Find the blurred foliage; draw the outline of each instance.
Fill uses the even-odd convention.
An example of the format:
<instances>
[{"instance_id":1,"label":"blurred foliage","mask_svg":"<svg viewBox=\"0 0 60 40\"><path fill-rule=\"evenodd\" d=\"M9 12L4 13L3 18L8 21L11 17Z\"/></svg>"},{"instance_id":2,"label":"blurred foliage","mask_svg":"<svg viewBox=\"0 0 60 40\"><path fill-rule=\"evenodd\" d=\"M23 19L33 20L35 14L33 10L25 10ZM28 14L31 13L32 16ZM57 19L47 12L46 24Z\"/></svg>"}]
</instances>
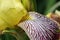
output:
<instances>
[{"instance_id":1,"label":"blurred foliage","mask_svg":"<svg viewBox=\"0 0 60 40\"><path fill-rule=\"evenodd\" d=\"M0 35L0 40L16 40L16 38L8 33L7 33Z\"/></svg>"},{"instance_id":2,"label":"blurred foliage","mask_svg":"<svg viewBox=\"0 0 60 40\"><path fill-rule=\"evenodd\" d=\"M0 34L0 40L30 40L24 31L25 30L23 30L19 27L17 27L13 29L8 28L2 32L4 33L2 34Z\"/></svg>"},{"instance_id":3,"label":"blurred foliage","mask_svg":"<svg viewBox=\"0 0 60 40\"><path fill-rule=\"evenodd\" d=\"M60 0L36 0L37 4L37 12L42 13L40 14L44 14L48 13L48 11L53 5L59 1L60 1ZM60 7L56 8L59 10L60 10Z\"/></svg>"}]
</instances>

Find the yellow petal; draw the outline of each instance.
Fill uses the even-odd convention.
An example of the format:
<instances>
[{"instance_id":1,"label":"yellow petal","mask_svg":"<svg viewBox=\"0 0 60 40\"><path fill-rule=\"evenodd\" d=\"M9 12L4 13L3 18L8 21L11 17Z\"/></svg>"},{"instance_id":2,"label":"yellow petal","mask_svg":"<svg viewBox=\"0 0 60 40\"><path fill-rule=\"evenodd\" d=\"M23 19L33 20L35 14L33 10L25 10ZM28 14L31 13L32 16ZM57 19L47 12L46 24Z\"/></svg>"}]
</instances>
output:
<instances>
[{"instance_id":1,"label":"yellow petal","mask_svg":"<svg viewBox=\"0 0 60 40\"><path fill-rule=\"evenodd\" d=\"M12 26L17 24L22 18L23 17L27 14L27 12L24 8L20 1L14 0L0 0L0 17L4 19L6 22Z\"/></svg>"}]
</instances>

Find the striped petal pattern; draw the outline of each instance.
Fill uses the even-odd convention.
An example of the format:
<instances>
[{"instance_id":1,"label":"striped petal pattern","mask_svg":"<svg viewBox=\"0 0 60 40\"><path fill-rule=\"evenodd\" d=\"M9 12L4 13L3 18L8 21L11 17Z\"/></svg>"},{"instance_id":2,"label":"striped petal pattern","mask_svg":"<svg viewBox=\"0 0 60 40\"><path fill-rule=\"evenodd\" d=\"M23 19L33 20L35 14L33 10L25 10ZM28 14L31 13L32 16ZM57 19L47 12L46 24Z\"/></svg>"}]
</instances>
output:
<instances>
[{"instance_id":1,"label":"striped petal pattern","mask_svg":"<svg viewBox=\"0 0 60 40\"><path fill-rule=\"evenodd\" d=\"M42 15L37 13L38 12L29 12L29 16L32 17L30 18L34 20L27 20L20 23L17 25L20 27L24 30L30 39L31 40L56 40L55 37L57 32L55 31L58 29L58 25L52 20Z\"/></svg>"}]
</instances>

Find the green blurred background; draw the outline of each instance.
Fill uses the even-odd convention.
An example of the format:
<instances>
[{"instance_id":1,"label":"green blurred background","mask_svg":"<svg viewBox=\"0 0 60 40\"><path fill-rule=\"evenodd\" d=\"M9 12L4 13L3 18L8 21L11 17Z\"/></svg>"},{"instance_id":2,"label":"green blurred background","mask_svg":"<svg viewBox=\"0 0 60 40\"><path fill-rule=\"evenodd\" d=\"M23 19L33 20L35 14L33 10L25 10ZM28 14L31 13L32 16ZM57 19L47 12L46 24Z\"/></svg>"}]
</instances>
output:
<instances>
[{"instance_id":1,"label":"green blurred background","mask_svg":"<svg viewBox=\"0 0 60 40\"><path fill-rule=\"evenodd\" d=\"M44 14L46 14L50 8L58 2L60 1L60 0L36 0L37 4L37 12ZM57 8L55 9L60 10L60 6Z\"/></svg>"}]
</instances>

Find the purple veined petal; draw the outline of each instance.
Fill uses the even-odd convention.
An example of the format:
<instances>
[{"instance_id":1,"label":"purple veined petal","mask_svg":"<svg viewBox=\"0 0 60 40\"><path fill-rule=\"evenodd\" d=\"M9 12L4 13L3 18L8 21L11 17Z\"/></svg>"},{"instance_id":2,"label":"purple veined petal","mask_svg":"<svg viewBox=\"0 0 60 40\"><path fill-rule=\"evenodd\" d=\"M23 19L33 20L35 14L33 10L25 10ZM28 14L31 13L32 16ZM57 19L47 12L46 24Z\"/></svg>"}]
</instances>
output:
<instances>
[{"instance_id":1,"label":"purple veined petal","mask_svg":"<svg viewBox=\"0 0 60 40\"><path fill-rule=\"evenodd\" d=\"M51 34L52 32L49 32L49 30L48 29L44 27L44 25L42 25L42 23L40 21L39 22L35 20L32 20L32 21L29 20L29 21L25 21L25 23L23 22L22 25L24 25L25 29L25 32L30 36L30 40L53 40L51 39L52 38L52 36L55 36L53 34ZM39 36L39 35L42 35L42 36ZM44 39L42 39L43 37ZM47 33L46 33L47 30ZM21 25L21 23L20 24ZM29 27L27 28L27 27ZM34 32L36 32L34 33ZM27 24L28 24L28 25ZM27 25L27 26L26 25ZM53 30L53 29L52 30ZM34 32L33 31L34 31ZM49 34L48 34L49 33ZM39 34L39 35L38 34ZM52 36L51 36L52 35ZM47 38L46 38L47 37Z\"/></svg>"},{"instance_id":2,"label":"purple veined petal","mask_svg":"<svg viewBox=\"0 0 60 40\"><path fill-rule=\"evenodd\" d=\"M56 28L55 30L52 29L55 34L56 32L55 33ZM45 26L47 27L51 29L49 26ZM50 34L49 31L50 30L47 30L49 32L46 32ZM41 25L43 23L42 21ZM42 27L44 27L43 25ZM47 29L46 27L45 29ZM57 25L57 27L58 27L58 26ZM51 31L51 33L52 33L52 32Z\"/></svg>"},{"instance_id":3,"label":"purple veined petal","mask_svg":"<svg viewBox=\"0 0 60 40\"><path fill-rule=\"evenodd\" d=\"M49 24L43 23L42 23L45 27L46 28L52 31L53 33L54 31L54 30L58 29L53 27L56 27ZM55 25L56 25L56 24L55 23Z\"/></svg>"},{"instance_id":4,"label":"purple veined petal","mask_svg":"<svg viewBox=\"0 0 60 40\"><path fill-rule=\"evenodd\" d=\"M52 28L48 27L50 26L45 23L41 21L40 22L43 28L44 27L46 28L44 29L52 30ZM39 22L38 19L37 21ZM43 25L44 25L44 26L43 27ZM54 32L54 29L53 30ZM56 29L55 28L55 30L56 30Z\"/></svg>"},{"instance_id":5,"label":"purple veined petal","mask_svg":"<svg viewBox=\"0 0 60 40\"><path fill-rule=\"evenodd\" d=\"M29 23L30 25L29 25L31 29L30 30L31 32L28 33L30 34L32 40L34 38L34 40L36 40L37 37L35 39L34 36L36 36L37 33L37 30L34 24L33 24L33 22L29 21ZM34 31L34 33L32 31ZM31 23L32 23L32 24ZM29 29L28 29L29 30Z\"/></svg>"},{"instance_id":6,"label":"purple veined petal","mask_svg":"<svg viewBox=\"0 0 60 40\"><path fill-rule=\"evenodd\" d=\"M41 24L44 25L45 28L51 30L54 34L54 30L55 30L57 29L53 28L55 26L51 27L52 26L45 24ZM52 31L52 29L53 29L53 30Z\"/></svg>"},{"instance_id":7,"label":"purple veined petal","mask_svg":"<svg viewBox=\"0 0 60 40\"><path fill-rule=\"evenodd\" d=\"M50 24L56 27L56 23L52 20L51 22L51 19L48 18L43 15L39 14L41 13L33 12L29 12L29 15L35 18L36 19L38 19L42 21L48 23L46 24Z\"/></svg>"},{"instance_id":8,"label":"purple veined petal","mask_svg":"<svg viewBox=\"0 0 60 40\"><path fill-rule=\"evenodd\" d=\"M46 28L42 25L42 23L39 23L39 22L37 23L37 21L36 21L37 24L39 24L40 29L44 30L42 32L45 34L45 38L47 36L49 37L50 35L48 34L48 35L46 35L46 30L45 30ZM50 31L51 35L53 35ZM47 33L49 32L49 29ZM50 39L51 39L51 36ZM40 26L41 26L41 27ZM49 36L48 35L49 35Z\"/></svg>"},{"instance_id":9,"label":"purple veined petal","mask_svg":"<svg viewBox=\"0 0 60 40\"><path fill-rule=\"evenodd\" d=\"M49 25L48 26L50 25L50 28L54 29L58 29L57 26L56 22L55 22L52 20L48 18L43 15L40 14L36 12L29 12L29 15L33 17L34 19L38 19L45 23L45 25ZM54 27L53 28L53 26L54 26Z\"/></svg>"},{"instance_id":10,"label":"purple veined petal","mask_svg":"<svg viewBox=\"0 0 60 40\"><path fill-rule=\"evenodd\" d=\"M49 38L49 40L52 40L53 33L52 33L47 29L43 27L42 28L46 31L44 32L47 38Z\"/></svg>"},{"instance_id":11,"label":"purple veined petal","mask_svg":"<svg viewBox=\"0 0 60 40\"><path fill-rule=\"evenodd\" d=\"M52 27L54 28L58 28L55 26L57 25L55 22L45 17L41 18L38 19L40 20L46 24L50 24L51 25L56 27Z\"/></svg>"},{"instance_id":12,"label":"purple veined petal","mask_svg":"<svg viewBox=\"0 0 60 40\"><path fill-rule=\"evenodd\" d=\"M38 12L34 13L36 12L32 12L35 14L32 14L31 11L29 15L32 16L31 19L33 16L33 20L30 20L30 19L22 22L17 25L22 28L26 33L30 39L31 40L53 40L54 37L56 33L56 29L58 29L58 25L52 20L50 20L50 19L45 17L45 16L42 15L37 13Z\"/></svg>"},{"instance_id":13,"label":"purple veined petal","mask_svg":"<svg viewBox=\"0 0 60 40\"><path fill-rule=\"evenodd\" d=\"M50 31L52 32L55 33L55 31L56 29L54 29L52 27L48 25L44 25L47 31L49 32ZM48 31L48 30L50 30ZM48 26L48 27L47 27ZM48 30L47 29L48 29Z\"/></svg>"},{"instance_id":14,"label":"purple veined petal","mask_svg":"<svg viewBox=\"0 0 60 40\"><path fill-rule=\"evenodd\" d=\"M28 35L28 36L31 36L29 37L32 40L32 39L35 40L34 36L33 35L37 33L37 31L36 28L33 28L34 26L31 26L31 25L29 21L25 21L24 24L22 23L22 24L20 23L20 25L19 26L21 26L21 28L23 28ZM36 33L31 34L32 32L30 31L35 30L34 32ZM28 24L27 26L24 26L22 27L22 25L26 25L25 22ZM23 27L25 27L25 28L23 28ZM33 25L33 24L32 25ZM29 26L28 25L29 25ZM28 27L28 28L27 27ZM27 28L27 29L26 29Z\"/></svg>"},{"instance_id":15,"label":"purple veined petal","mask_svg":"<svg viewBox=\"0 0 60 40\"><path fill-rule=\"evenodd\" d=\"M33 25L34 23L37 29L38 30L36 35L38 35L38 40L39 39L40 39L41 36L39 36L38 33L40 34L40 32L43 37L43 34L41 28L39 28L39 27L36 23L35 24L33 20Z\"/></svg>"},{"instance_id":16,"label":"purple veined petal","mask_svg":"<svg viewBox=\"0 0 60 40\"><path fill-rule=\"evenodd\" d=\"M32 25L36 28L35 32L37 29L37 33L35 35L37 36L34 36L34 39L39 39L40 36L38 35L39 31L38 32L39 28L38 30L38 25L35 24L37 23L32 22L34 21L29 22L32 24L32 23L36 25L34 25ZM41 31L42 31L42 30L41 29ZM40 33L41 33L41 32L40 31Z\"/></svg>"}]
</instances>

